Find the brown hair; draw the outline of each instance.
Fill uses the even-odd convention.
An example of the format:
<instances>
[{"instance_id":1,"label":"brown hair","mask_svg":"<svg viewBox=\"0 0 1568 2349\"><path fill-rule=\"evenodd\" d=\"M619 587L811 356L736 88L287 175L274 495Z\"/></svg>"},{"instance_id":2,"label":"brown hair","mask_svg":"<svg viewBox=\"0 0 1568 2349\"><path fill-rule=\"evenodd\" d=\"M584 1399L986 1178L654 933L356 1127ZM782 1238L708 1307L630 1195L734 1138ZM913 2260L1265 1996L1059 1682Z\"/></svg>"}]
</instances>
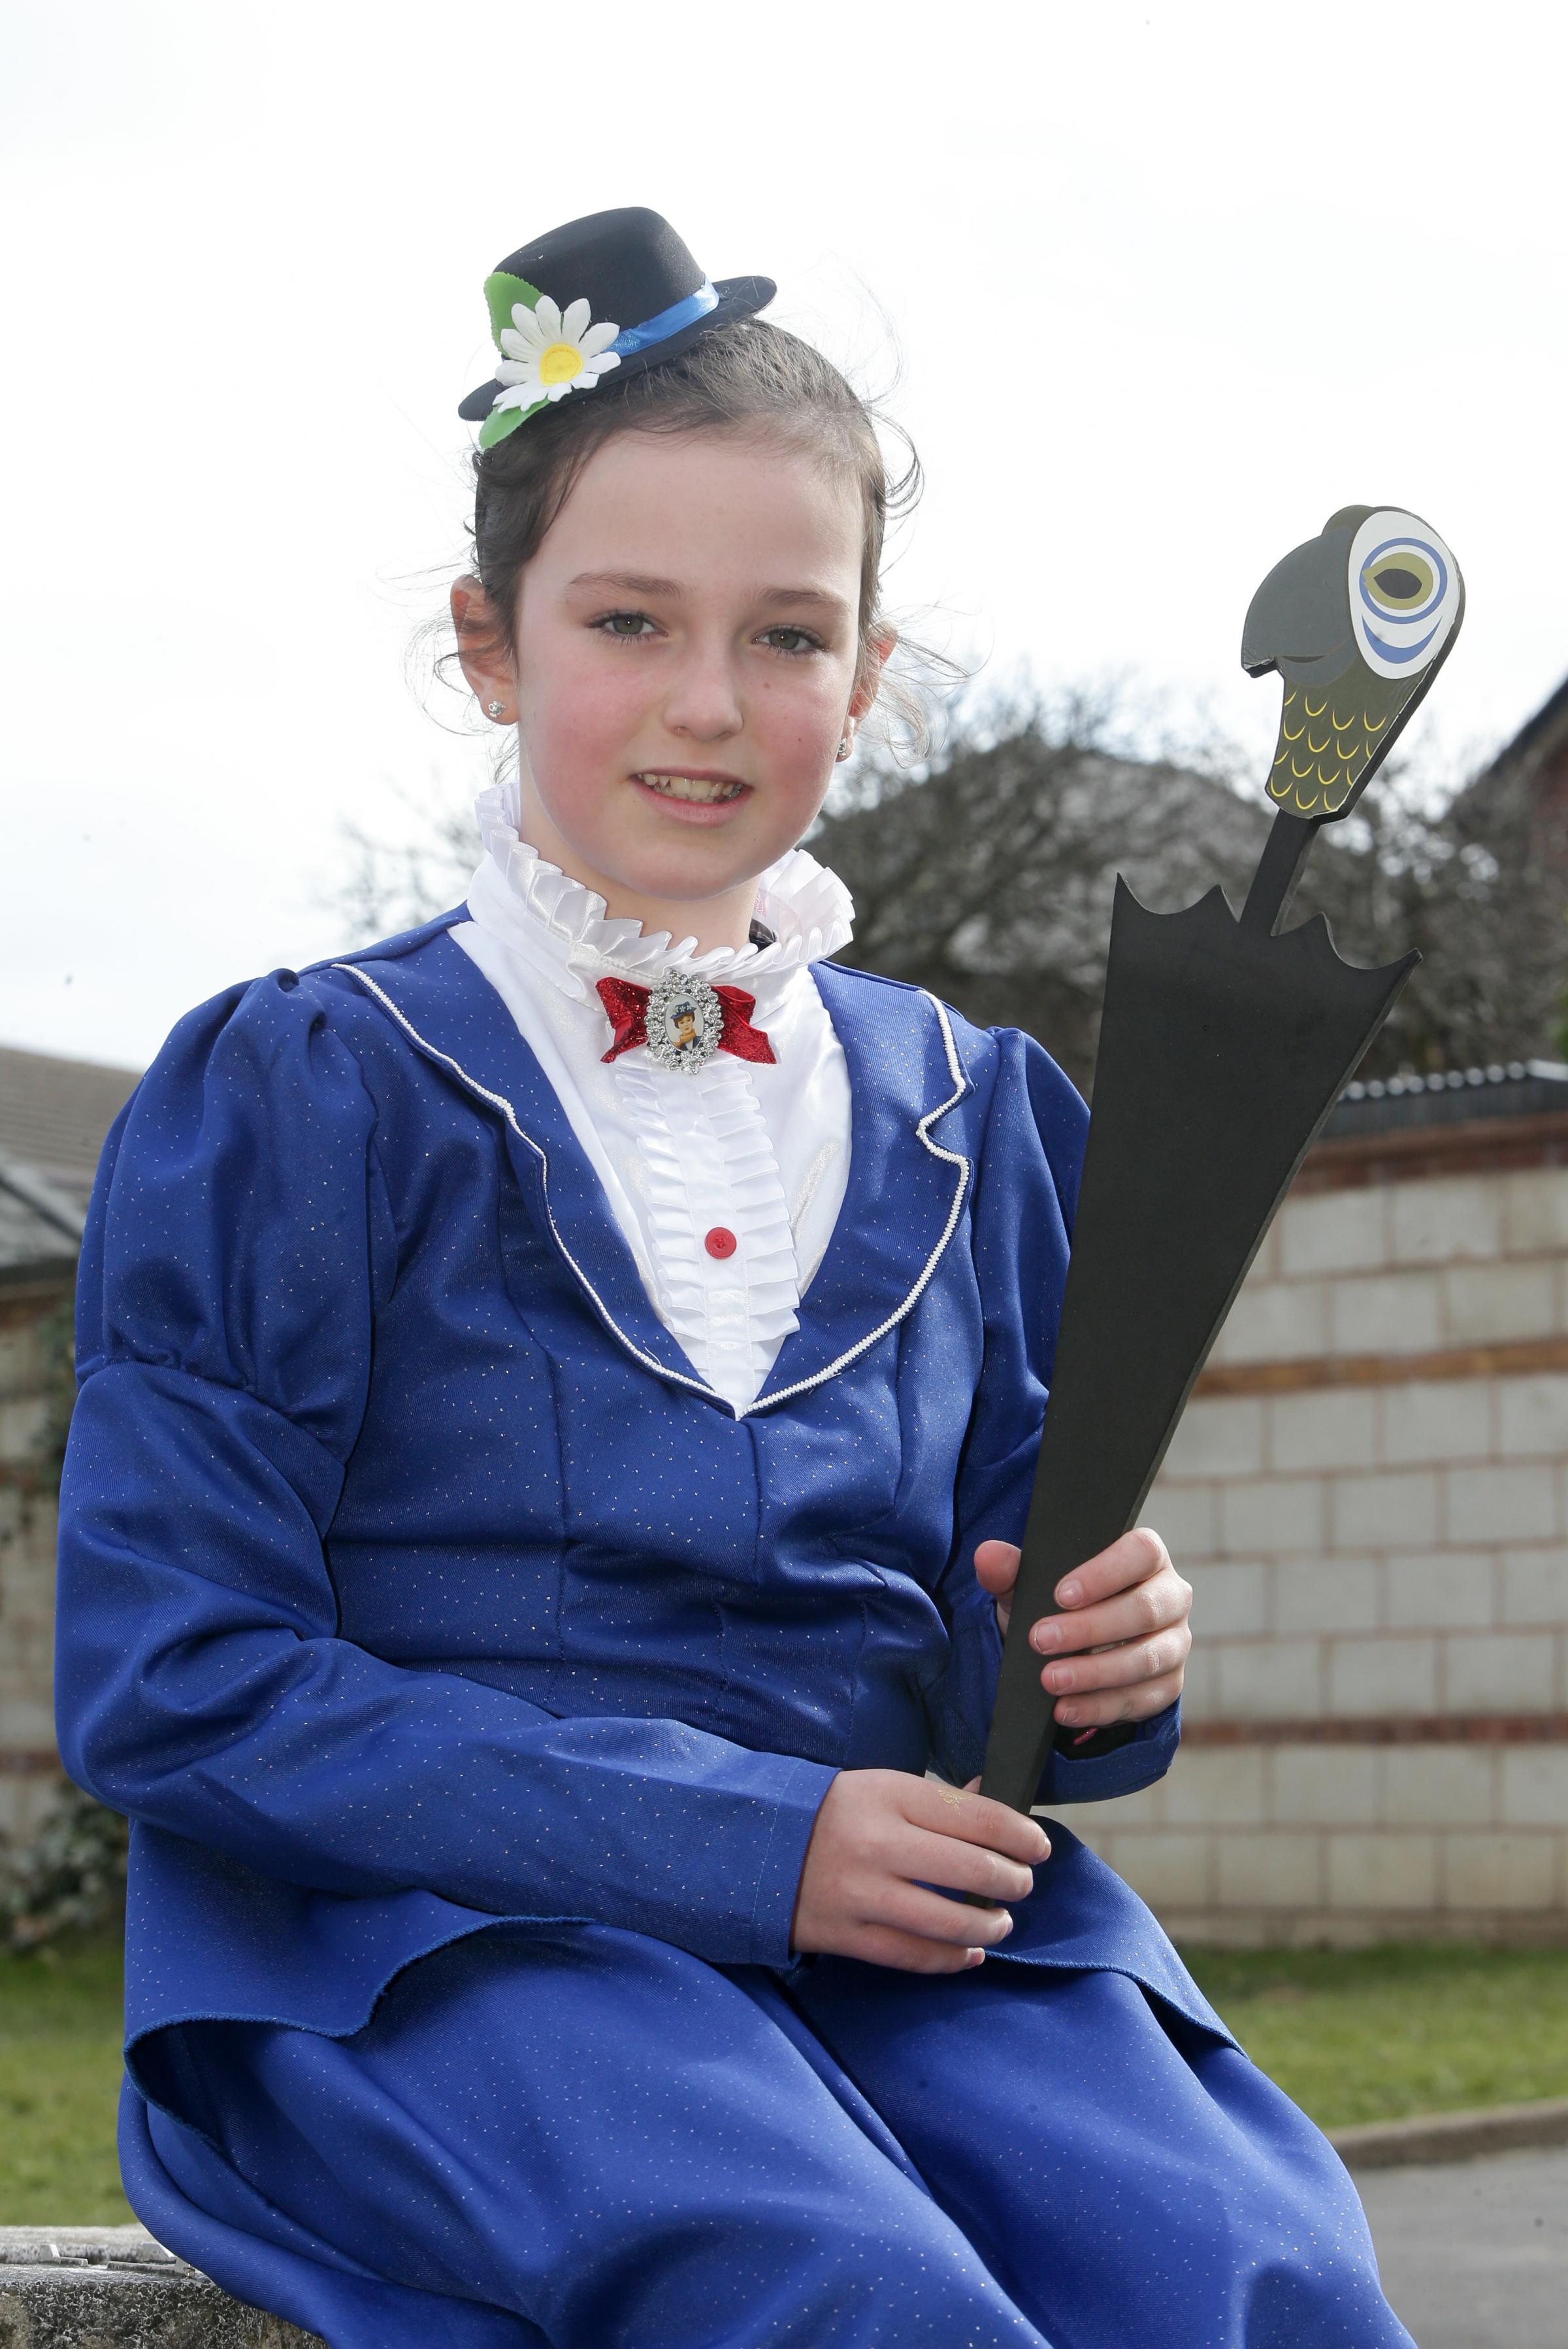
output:
<instances>
[{"instance_id":1,"label":"brown hair","mask_svg":"<svg viewBox=\"0 0 1568 2349\"><path fill-rule=\"evenodd\" d=\"M757 434L806 452L856 483L863 515L859 630L861 663L883 621L879 604L881 565L888 520L913 505L922 485L918 458L902 432L909 461L901 477L890 479L877 429L882 420L831 363L805 341L769 322L750 317L705 334L669 362L600 386L592 399L564 399L533 417L474 460L473 570L486 595L495 631L487 650L514 643L521 577L591 456L621 432Z\"/></svg>"}]
</instances>

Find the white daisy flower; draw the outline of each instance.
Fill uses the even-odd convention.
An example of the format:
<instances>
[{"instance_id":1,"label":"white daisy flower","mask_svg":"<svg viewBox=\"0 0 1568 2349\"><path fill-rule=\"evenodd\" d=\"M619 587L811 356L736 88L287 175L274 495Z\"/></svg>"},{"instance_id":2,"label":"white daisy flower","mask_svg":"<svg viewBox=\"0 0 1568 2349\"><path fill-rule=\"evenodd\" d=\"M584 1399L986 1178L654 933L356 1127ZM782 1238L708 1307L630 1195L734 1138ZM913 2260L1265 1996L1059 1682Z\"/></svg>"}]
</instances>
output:
<instances>
[{"instance_id":1,"label":"white daisy flower","mask_svg":"<svg viewBox=\"0 0 1568 2349\"><path fill-rule=\"evenodd\" d=\"M620 356L607 348L621 330L614 322L592 323L588 300L574 300L563 314L552 297L542 294L534 310L520 303L512 307L513 326L501 330L499 340L505 357L496 365L496 378L509 388L494 400L492 412L559 399L571 391L593 388L602 376L620 364Z\"/></svg>"}]
</instances>

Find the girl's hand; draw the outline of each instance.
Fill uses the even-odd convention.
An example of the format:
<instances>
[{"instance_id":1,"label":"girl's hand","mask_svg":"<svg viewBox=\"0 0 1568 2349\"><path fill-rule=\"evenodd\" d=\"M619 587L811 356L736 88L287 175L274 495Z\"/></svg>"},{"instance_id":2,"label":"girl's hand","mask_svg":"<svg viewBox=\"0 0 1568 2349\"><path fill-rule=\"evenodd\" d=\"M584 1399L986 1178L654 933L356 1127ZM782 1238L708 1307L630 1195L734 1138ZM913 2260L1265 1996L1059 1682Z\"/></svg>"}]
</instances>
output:
<instances>
[{"instance_id":1,"label":"girl's hand","mask_svg":"<svg viewBox=\"0 0 1568 2349\"><path fill-rule=\"evenodd\" d=\"M1054 1594L1064 1613L1041 1619L1031 1630L1030 1643L1042 1657L1063 1659L1044 1663L1041 1684L1057 1699L1053 1716L1059 1725L1090 1728L1146 1719L1168 1708L1180 1693L1191 1640L1189 1626L1192 1590L1176 1572L1160 1537L1150 1528L1136 1528L1061 1580ZM1020 1557L1017 1547L994 1540L981 1543L974 1555L976 1578L995 1600L999 1625L1006 1636Z\"/></svg>"},{"instance_id":2,"label":"girl's hand","mask_svg":"<svg viewBox=\"0 0 1568 2349\"><path fill-rule=\"evenodd\" d=\"M953 1973L982 1962L985 1947L1003 1940L1013 1923L1005 1908L976 1909L924 1888L934 1883L996 1903L1024 1899L1032 1888L1032 1866L1047 1857L1050 1845L1038 1823L980 1795L899 1771L867 1769L839 1772L820 1808L802 1870L790 1944L798 1951L830 1952L920 1973Z\"/></svg>"}]
</instances>

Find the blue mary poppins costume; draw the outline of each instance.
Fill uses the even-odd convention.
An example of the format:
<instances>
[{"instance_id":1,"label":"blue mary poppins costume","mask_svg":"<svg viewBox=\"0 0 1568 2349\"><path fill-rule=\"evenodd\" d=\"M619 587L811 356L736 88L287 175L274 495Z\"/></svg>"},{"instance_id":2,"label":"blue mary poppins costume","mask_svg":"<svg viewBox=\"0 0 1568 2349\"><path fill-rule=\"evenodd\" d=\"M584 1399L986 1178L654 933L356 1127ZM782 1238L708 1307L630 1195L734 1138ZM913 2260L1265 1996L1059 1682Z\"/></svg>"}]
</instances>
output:
<instances>
[{"instance_id":1,"label":"blue mary poppins costume","mask_svg":"<svg viewBox=\"0 0 1568 2349\"><path fill-rule=\"evenodd\" d=\"M133 1819L121 2158L131 2203L159 2238L235 2292L347 2349L770 2349L777 2344L991 2349L1392 2349L1408 2339L1383 2302L1356 2195L1324 2139L1242 2054L1139 1899L1061 1826L1008 1942L967 1975L923 1977L790 1950L791 1909L817 1807L841 1767L977 1772L1000 1653L994 1610L971 1567L977 1540L1020 1534L1042 1419L1086 1113L1045 1052L1016 1031L980 1032L922 992L833 965L830 877L799 854L764 878L757 944L728 957L748 988L704 992L721 963L641 935L522 846L497 798L482 807L490 850L466 909L352 957L228 992L181 1022L109 1136L83 1251L77 1402L63 1495L59 1682L61 1745L72 1775ZM1169 1766L1178 1730L1167 1715L1108 1751L1052 1756L1040 1799L1064 1805L1142 1787ZM804 1069L827 1136L798 1184L788 1166L802 1109L762 1129ZM730 1202L695 1254L670 1205L707 1183Z\"/></svg>"}]
</instances>

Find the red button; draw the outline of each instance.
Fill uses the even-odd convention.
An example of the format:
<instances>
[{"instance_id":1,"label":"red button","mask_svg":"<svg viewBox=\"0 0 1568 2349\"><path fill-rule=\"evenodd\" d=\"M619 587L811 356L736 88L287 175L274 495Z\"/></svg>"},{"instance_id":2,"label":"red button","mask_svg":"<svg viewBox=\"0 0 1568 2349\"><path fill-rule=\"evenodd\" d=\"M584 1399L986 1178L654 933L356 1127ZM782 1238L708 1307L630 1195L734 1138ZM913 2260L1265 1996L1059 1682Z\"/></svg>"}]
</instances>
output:
<instances>
[{"instance_id":1,"label":"red button","mask_svg":"<svg viewBox=\"0 0 1568 2349\"><path fill-rule=\"evenodd\" d=\"M736 1252L738 1242L732 1231L723 1226L715 1226L707 1233L704 1244L708 1254L716 1258L727 1258Z\"/></svg>"}]
</instances>

